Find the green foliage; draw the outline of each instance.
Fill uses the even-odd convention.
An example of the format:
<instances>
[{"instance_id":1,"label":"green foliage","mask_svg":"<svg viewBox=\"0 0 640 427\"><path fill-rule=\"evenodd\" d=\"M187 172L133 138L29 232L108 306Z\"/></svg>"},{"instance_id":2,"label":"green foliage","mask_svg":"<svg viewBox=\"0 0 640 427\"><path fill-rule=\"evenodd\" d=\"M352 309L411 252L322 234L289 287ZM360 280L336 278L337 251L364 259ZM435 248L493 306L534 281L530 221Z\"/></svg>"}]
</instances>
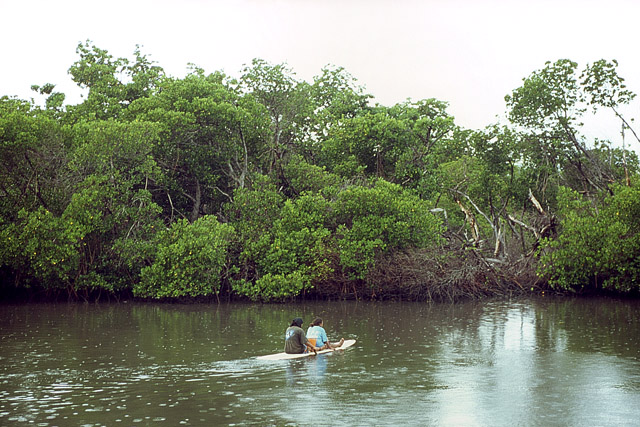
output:
<instances>
[{"instance_id":1,"label":"green foliage","mask_svg":"<svg viewBox=\"0 0 640 427\"><path fill-rule=\"evenodd\" d=\"M304 192L323 193L327 193L333 191L342 183L342 179L335 174L326 172L326 168L311 164L306 161L299 154L292 157L284 168L284 175L289 183L293 193L298 195Z\"/></svg>"},{"instance_id":2,"label":"green foliage","mask_svg":"<svg viewBox=\"0 0 640 427\"><path fill-rule=\"evenodd\" d=\"M514 141L511 133L502 129L493 128L480 132L475 132L469 136L469 144L475 155L464 155L455 161L441 163L438 167L436 174L439 187L443 192L439 205L449 212L450 228L456 228L464 225L465 216L457 204L459 202L478 216L481 234L494 234L490 225L477 210L477 208L488 216L492 216L491 221L497 222L499 216L509 212L510 206L527 206L528 188L532 188L532 183L528 179L519 163L518 144ZM471 205L471 200L475 206Z\"/></svg>"},{"instance_id":3,"label":"green foliage","mask_svg":"<svg viewBox=\"0 0 640 427\"><path fill-rule=\"evenodd\" d=\"M458 158L466 152L468 144L464 133L455 125L454 120L446 111L447 103L432 98L415 102L405 102L389 108L378 106L371 108L357 110L357 114L343 117L328 128L321 136L322 143L318 162L328 170L340 176L351 179L363 176L384 178L389 181L399 183L406 187L415 189L425 197L430 197L439 190L434 173L439 163Z\"/></svg>"},{"instance_id":4,"label":"green foliage","mask_svg":"<svg viewBox=\"0 0 640 427\"><path fill-rule=\"evenodd\" d=\"M234 230L230 225L219 223L214 216L204 216L191 224L184 220L177 221L168 229L158 233L155 243L157 251L150 266L143 268L140 275L141 280L133 289L136 296L151 298L164 298L210 296L218 293L222 284L224 269L227 263L227 251L233 240Z\"/></svg>"},{"instance_id":5,"label":"green foliage","mask_svg":"<svg viewBox=\"0 0 640 427\"><path fill-rule=\"evenodd\" d=\"M395 180L408 187L419 189L422 194L430 195L437 190L433 185L435 178L432 173L436 169L438 164L456 159L465 153L467 142L454 122L454 118L446 112L448 103L434 99L426 99L416 102L406 102L395 106L390 109L390 114L403 121L407 132L410 136L407 147L399 157L396 165Z\"/></svg>"},{"instance_id":6,"label":"green foliage","mask_svg":"<svg viewBox=\"0 0 640 427\"><path fill-rule=\"evenodd\" d=\"M100 277L106 290L131 289L132 282L137 280L140 270L147 260L150 252L149 245L154 234L162 225L158 218L161 209L152 202L150 193L142 188L134 189L132 184L103 176L90 176L81 186L62 216L72 218L76 223L83 224L87 233L81 248L81 259L79 280L88 275L96 279Z\"/></svg>"},{"instance_id":7,"label":"green foliage","mask_svg":"<svg viewBox=\"0 0 640 427\"><path fill-rule=\"evenodd\" d=\"M240 295L246 296L255 301L261 300L265 301L276 300L283 300L297 296L308 286L308 282L301 271L294 271L290 273L278 274L267 273L253 282L243 279L234 281L233 286L234 290Z\"/></svg>"},{"instance_id":8,"label":"green foliage","mask_svg":"<svg viewBox=\"0 0 640 427\"><path fill-rule=\"evenodd\" d=\"M358 116L361 111L367 110L368 100L373 96L368 94L364 93L364 88L356 84L357 80L342 67L325 66L321 71L321 75L313 77L312 94L317 106L321 108L326 121L325 124L329 124L338 119Z\"/></svg>"},{"instance_id":9,"label":"green foliage","mask_svg":"<svg viewBox=\"0 0 640 427\"><path fill-rule=\"evenodd\" d=\"M58 92L54 92L55 84L47 83L42 86L34 85L30 86L32 90L42 95L47 95L45 102L45 106L46 110L52 113L56 117L61 117L62 108L65 98L65 94Z\"/></svg>"},{"instance_id":10,"label":"green foliage","mask_svg":"<svg viewBox=\"0 0 640 427\"><path fill-rule=\"evenodd\" d=\"M538 192L545 194L548 183L559 179L562 185L595 193L602 192L610 182L615 181L615 168L594 153L581 134L582 117L589 106L595 112L601 107L610 108L622 122L623 129L631 129L629 124L618 110L619 106L629 103L636 96L624 86L624 81L616 72L617 62L598 61L586 67L578 79L577 63L563 58L553 63L547 62L544 68L536 71L524 80L523 85L505 97L509 109L508 116L511 122L527 132L526 143L521 145L525 166L532 169L538 179ZM610 143L600 140L595 149L601 150Z\"/></svg>"},{"instance_id":11,"label":"green foliage","mask_svg":"<svg viewBox=\"0 0 640 427\"><path fill-rule=\"evenodd\" d=\"M373 176L385 177L392 177L395 171L395 164L408 142L405 124L400 120L389 115L387 111L382 110L377 112L369 112L362 116L344 120L337 126L331 128L329 135L323 146L323 160L325 166L340 167L343 159L349 160L351 155L357 160L358 164L366 168L366 173Z\"/></svg>"},{"instance_id":12,"label":"green foliage","mask_svg":"<svg viewBox=\"0 0 640 427\"><path fill-rule=\"evenodd\" d=\"M82 176L95 175L109 175L115 178L116 175L124 181L133 184L140 184L148 177L156 177L159 172L155 161L152 156L152 150L157 143L159 130L156 124L148 122L122 122L111 120L81 121L73 126L74 141L73 152L69 164L72 170Z\"/></svg>"},{"instance_id":13,"label":"green foliage","mask_svg":"<svg viewBox=\"0 0 640 427\"><path fill-rule=\"evenodd\" d=\"M611 62L601 59L586 67L581 76L581 82L594 109L600 106L616 109L619 105L628 104L635 98L636 94L627 89L623 78L618 75L616 70L618 63L615 59Z\"/></svg>"},{"instance_id":14,"label":"green foliage","mask_svg":"<svg viewBox=\"0 0 640 427\"><path fill-rule=\"evenodd\" d=\"M313 283L324 278L331 270L329 266L327 240L330 234L325 225L327 221L328 202L320 195L305 194L294 200L286 200L276 215L271 218L270 225L263 224L261 231L250 240L246 240L241 256L245 263L253 266L253 285L246 280L238 280L233 288L240 294L255 299L269 300L293 297L304 291L313 287Z\"/></svg>"},{"instance_id":15,"label":"green foliage","mask_svg":"<svg viewBox=\"0 0 640 427\"><path fill-rule=\"evenodd\" d=\"M428 247L440 241L441 229L441 220L430 213L430 204L398 186L382 180L377 180L373 188L359 187L351 187L340 193L333 207L336 227L335 234L341 266L353 279L364 279L370 268L374 265L376 256L409 247Z\"/></svg>"},{"instance_id":16,"label":"green foliage","mask_svg":"<svg viewBox=\"0 0 640 427\"><path fill-rule=\"evenodd\" d=\"M638 187L615 187L614 183L638 181L638 155L612 146L608 141L588 141L580 135L582 117L587 108L612 110L622 122L622 130L638 137L618 109L636 98L617 73L617 62L598 61L586 67L578 79L576 62L561 59L534 72L506 98L511 127L494 125L481 131L461 129L447 112L448 103L434 99L403 102L393 106L370 105L371 97L344 68L327 66L309 83L299 79L289 67L256 59L235 80L220 72L209 74L194 66L185 78L171 78L136 48L133 59L117 58L87 41L77 46L78 59L68 70L73 80L86 92L83 103L64 106L65 97L50 83L32 86L44 106L2 96L0 105L0 282L87 298L104 291L110 294L130 293L149 298L209 296L223 292L264 301L290 299L328 289L366 287L383 268L404 257L446 250L432 247L442 241L442 219L447 219L449 245L468 244L464 226L474 222L474 254L488 256L487 233L494 236L493 256L507 261L516 251L505 235L509 232L523 255L546 232L555 232L554 211L559 208L563 230L558 239L543 241L541 274L559 289L603 288L624 292L638 288ZM542 215L527 197L533 193L547 212ZM413 261L409 260L395 272L402 278ZM375 286L384 286L385 276L379 276Z\"/></svg>"},{"instance_id":17,"label":"green foliage","mask_svg":"<svg viewBox=\"0 0 640 427\"><path fill-rule=\"evenodd\" d=\"M285 199L277 190L274 184L265 176L257 176L255 180L253 189L245 188L235 189L233 201L225 205L224 212L230 224L231 222L238 232L240 241L250 245L260 239L261 235L269 231L273 224L273 221L279 217L279 213Z\"/></svg>"},{"instance_id":18,"label":"green foliage","mask_svg":"<svg viewBox=\"0 0 640 427\"><path fill-rule=\"evenodd\" d=\"M88 94L86 99L83 103L69 108L70 118L77 120L82 118L102 120L119 117L134 100L151 95L164 75L162 68L153 64L140 50L139 46L134 50L135 62L130 61L126 58L114 58L105 50L92 45L90 41L78 44L76 51L81 58L69 68L69 73L77 84L84 89L88 89Z\"/></svg>"},{"instance_id":19,"label":"green foliage","mask_svg":"<svg viewBox=\"0 0 640 427\"><path fill-rule=\"evenodd\" d=\"M176 210L193 222L202 214L215 212L226 199L219 197L230 194L235 188L244 187L252 174L250 160L255 160L262 151L268 128L268 120L265 109L249 96L242 97L223 83L223 76L216 74L208 75L192 74L182 79L166 79L162 82L160 93L152 97L140 99L131 105L127 115L132 119L155 123L159 130L159 140L152 153L163 173L162 178L156 183L170 198L164 197L160 201L171 218Z\"/></svg>"},{"instance_id":20,"label":"green foliage","mask_svg":"<svg viewBox=\"0 0 640 427\"><path fill-rule=\"evenodd\" d=\"M440 241L440 220L431 214L428 203L405 191L401 187L379 179L373 188L355 186L339 192L330 200L316 193L304 193L298 198L284 201L279 210L266 217L261 212L267 212L265 201L259 199L268 193L262 192L246 197L247 191L237 191L235 201L228 209L245 212L243 216L235 215L232 224L242 231L244 246L240 255L240 272L234 284L234 290L239 294L262 300L290 298L314 288L317 283L332 279L335 274L343 274L354 279L364 279L370 268L374 266L376 257L410 247L428 247ZM247 211L247 205L266 207ZM257 215L248 215L252 210Z\"/></svg>"},{"instance_id":21,"label":"green foliage","mask_svg":"<svg viewBox=\"0 0 640 427\"><path fill-rule=\"evenodd\" d=\"M315 109L311 117L314 139L323 140L328 136L331 129L342 120L354 118L362 115L370 110L369 101L373 96L365 93L364 88L358 85L355 78L342 67L335 67L327 66L322 69L321 75L315 76L310 90ZM317 144L313 144L309 149L311 156L316 157L320 148Z\"/></svg>"},{"instance_id":22,"label":"green foliage","mask_svg":"<svg viewBox=\"0 0 640 427\"><path fill-rule=\"evenodd\" d=\"M535 170L541 183L538 187L544 193L548 182L557 176L558 171L584 156L584 149L579 141L580 120L586 109L582 102L583 97L577 78L577 63L563 59L553 63L547 62L544 68L537 70L523 81L523 85L505 97L509 119L513 124L530 133L527 143L522 146L525 164Z\"/></svg>"},{"instance_id":23,"label":"green foliage","mask_svg":"<svg viewBox=\"0 0 640 427\"><path fill-rule=\"evenodd\" d=\"M314 105L311 94L311 87L307 82L297 80L293 71L284 64L273 65L261 59L254 59L250 67L245 67L239 83L239 90L248 94L265 108L269 117L269 137L266 142L265 150L261 153L259 165L264 172L282 181L282 168L288 155L296 153L305 155L312 150L310 137L313 127Z\"/></svg>"},{"instance_id":24,"label":"green foliage","mask_svg":"<svg viewBox=\"0 0 640 427\"><path fill-rule=\"evenodd\" d=\"M131 289L132 283L138 280L140 271L149 258L149 240L162 225L158 219L160 207L152 201L149 182L159 179L160 171L151 153L158 140L158 126L148 122L127 122L111 120L80 121L73 126L74 148L69 166L80 177L84 177L65 212L76 217L89 213L99 220L85 249L82 270L95 279L99 278L107 289Z\"/></svg>"},{"instance_id":25,"label":"green foliage","mask_svg":"<svg viewBox=\"0 0 640 427\"><path fill-rule=\"evenodd\" d=\"M578 118L584 113L585 109L579 105L581 98L580 90L576 76L577 63L563 58L553 63L547 62L544 68L536 71L530 76L524 80L523 86L514 90L512 94L505 97L507 104L510 108L509 117L512 122L523 127L541 130L551 129L556 131L575 126Z\"/></svg>"},{"instance_id":26,"label":"green foliage","mask_svg":"<svg viewBox=\"0 0 640 427\"><path fill-rule=\"evenodd\" d=\"M617 187L614 195L607 198L601 208L597 209L588 201L574 191L562 187L559 196L560 214L562 218L562 232L556 240L547 240L542 244L539 274L547 278L552 285L559 288L576 291L588 288L602 288L625 292L640 290L640 211L640 188L636 187Z\"/></svg>"},{"instance_id":27,"label":"green foliage","mask_svg":"<svg viewBox=\"0 0 640 427\"><path fill-rule=\"evenodd\" d=\"M25 282L47 289L64 288L71 293L101 289L112 291L130 287L131 283L122 283L128 276L122 265L132 266L132 259L119 258L115 242L133 242L140 238L141 230L153 223L158 208L151 203L149 194L141 190L135 193L127 191L120 192L103 177L90 176L81 184L62 214L58 216L42 207L31 212L20 210L18 220L0 230L4 241L9 242L2 251L0 263L20 272ZM135 206L130 199L137 197Z\"/></svg>"},{"instance_id":28,"label":"green foliage","mask_svg":"<svg viewBox=\"0 0 640 427\"><path fill-rule=\"evenodd\" d=\"M41 207L30 213L24 210L19 211L19 221L5 228L1 232L2 241L6 242L0 253L0 263L6 265L27 276L28 283L41 284L54 288L59 287L64 288L72 284L80 259L79 248L83 235L83 227L72 221L56 217L49 211Z\"/></svg>"},{"instance_id":29,"label":"green foliage","mask_svg":"<svg viewBox=\"0 0 640 427\"><path fill-rule=\"evenodd\" d=\"M129 276L112 245L117 241L134 239L143 224L153 223L158 212L150 200L150 194L142 188L146 179L154 174L155 163L150 156L156 133L152 125L141 123L120 123L112 120L88 122L82 121L59 133L51 133L57 129L50 118L19 110L8 116L19 120L23 131L15 134L7 125L7 166L13 168L9 176L16 183L25 182L10 188L21 188L22 198L13 200L15 206L7 206L7 212L22 210L5 232L13 236L13 241L21 242L19 249L4 257L3 264L20 273L19 280L36 284L45 289L65 288L71 293L101 289L112 291L132 286L125 281ZM18 175L15 166L21 164L25 166ZM46 152L53 147L57 147L57 152Z\"/></svg>"},{"instance_id":30,"label":"green foliage","mask_svg":"<svg viewBox=\"0 0 640 427\"><path fill-rule=\"evenodd\" d=\"M17 211L23 208L29 211L34 210L41 206L59 214L70 196L67 189L70 184L67 164L68 160L67 156L68 134L53 117L41 111L28 102L2 97L0 101L0 177L0 222L17 220Z\"/></svg>"}]
</instances>

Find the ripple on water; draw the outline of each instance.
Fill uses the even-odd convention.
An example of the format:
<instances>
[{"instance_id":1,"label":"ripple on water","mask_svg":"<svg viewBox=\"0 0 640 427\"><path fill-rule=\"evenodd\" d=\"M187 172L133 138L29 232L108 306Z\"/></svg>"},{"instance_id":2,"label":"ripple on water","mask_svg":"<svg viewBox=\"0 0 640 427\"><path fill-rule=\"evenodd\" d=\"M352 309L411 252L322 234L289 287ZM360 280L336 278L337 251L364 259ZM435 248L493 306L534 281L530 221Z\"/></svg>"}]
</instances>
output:
<instances>
[{"instance_id":1,"label":"ripple on water","mask_svg":"<svg viewBox=\"0 0 640 427\"><path fill-rule=\"evenodd\" d=\"M604 426L603 413L622 423L637 420L640 413L635 403L640 395L637 323L614 321L618 318L638 318L632 306L620 313L615 305L610 314L598 304L604 335L590 324L593 316L575 322L574 307L567 303L548 311L532 304L484 304L447 306L399 305L341 305L313 306L312 312L326 310L330 323L358 336L359 344L344 356L302 361L265 363L254 359L255 339L237 339L242 332L229 324L256 324L248 307L202 307L137 308L132 319L127 307L114 307L117 321L94 317L81 328L70 321L63 345L56 345L54 333L41 324L29 324L27 333L0 331L6 338L0 351L0 425L231 425L293 425L307 416L309 405L325 407L327 416L340 422L347 415L354 424L389 425L415 424L418 412L422 424L441 425L453 420L490 426L497 418L523 425L527 419L576 421L592 420ZM265 322L247 333L267 347L282 336L273 332L281 308L266 307L257 319ZM409 327L397 321L399 311L417 322ZM292 394L302 403L298 412L290 407ZM132 330L120 329L123 319L131 319ZM621 325L612 334L607 324ZM55 324L60 316L47 318ZM7 347L7 338L16 345ZM517 399L518 405L505 403ZM79 316L81 323L90 318Z\"/></svg>"}]
</instances>

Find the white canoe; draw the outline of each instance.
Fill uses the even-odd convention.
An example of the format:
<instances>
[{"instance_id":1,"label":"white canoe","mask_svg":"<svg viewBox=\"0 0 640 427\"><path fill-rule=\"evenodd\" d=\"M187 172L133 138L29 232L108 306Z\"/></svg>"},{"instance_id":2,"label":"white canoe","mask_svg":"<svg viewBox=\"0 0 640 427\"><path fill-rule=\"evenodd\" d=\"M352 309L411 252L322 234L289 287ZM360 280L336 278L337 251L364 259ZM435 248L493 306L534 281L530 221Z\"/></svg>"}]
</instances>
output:
<instances>
[{"instance_id":1,"label":"white canoe","mask_svg":"<svg viewBox=\"0 0 640 427\"><path fill-rule=\"evenodd\" d=\"M290 354L282 352L283 353L269 354L271 355L258 356L257 359L262 360L281 360L294 359L306 357L315 355L313 352L297 354ZM321 354L328 353L336 351L340 351L352 346L355 344L356 340L351 339L349 340L345 340L342 346L333 350L329 349L318 351L317 354Z\"/></svg>"}]
</instances>

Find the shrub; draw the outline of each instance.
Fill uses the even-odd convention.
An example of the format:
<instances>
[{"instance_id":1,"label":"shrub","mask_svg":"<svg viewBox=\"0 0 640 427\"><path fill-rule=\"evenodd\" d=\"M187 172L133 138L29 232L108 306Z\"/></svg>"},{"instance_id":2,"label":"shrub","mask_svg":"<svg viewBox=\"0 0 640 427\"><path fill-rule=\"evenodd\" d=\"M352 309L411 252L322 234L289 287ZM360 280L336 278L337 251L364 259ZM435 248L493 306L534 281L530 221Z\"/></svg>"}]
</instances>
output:
<instances>
[{"instance_id":1,"label":"shrub","mask_svg":"<svg viewBox=\"0 0 640 427\"><path fill-rule=\"evenodd\" d=\"M245 261L255 266L254 284L245 278L236 282L233 287L236 292L254 299L270 300L296 296L308 289L312 288L314 282L320 280L330 272L327 243L330 232L325 226L328 207L328 202L320 195L304 194L299 198L285 202L276 218L272 219L272 227L262 233L256 241L246 242L242 255Z\"/></svg>"},{"instance_id":2,"label":"shrub","mask_svg":"<svg viewBox=\"0 0 640 427\"><path fill-rule=\"evenodd\" d=\"M333 205L337 228L335 233L341 266L352 279L364 279L368 271L373 265L378 254L410 247L427 247L440 241L441 231L441 220L430 213L430 204L397 185L379 179L372 188L362 187L351 187L340 193L337 200Z\"/></svg>"},{"instance_id":3,"label":"shrub","mask_svg":"<svg viewBox=\"0 0 640 427\"><path fill-rule=\"evenodd\" d=\"M159 233L157 237L157 252L151 266L141 269L141 282L133 287L135 296L156 298L210 296L218 293L221 287L223 270L227 259L227 251L232 241L234 230L231 225L219 223L214 216L205 216L190 224L184 219L176 222L168 229Z\"/></svg>"},{"instance_id":4,"label":"shrub","mask_svg":"<svg viewBox=\"0 0 640 427\"><path fill-rule=\"evenodd\" d=\"M627 292L640 289L640 187L616 187L614 195L607 198L599 209L595 207L576 192L562 187L559 194L559 211L562 221L562 231L556 240L544 240L541 249L541 260L538 274L546 278L552 286L572 291L601 287L605 289Z\"/></svg>"}]
</instances>

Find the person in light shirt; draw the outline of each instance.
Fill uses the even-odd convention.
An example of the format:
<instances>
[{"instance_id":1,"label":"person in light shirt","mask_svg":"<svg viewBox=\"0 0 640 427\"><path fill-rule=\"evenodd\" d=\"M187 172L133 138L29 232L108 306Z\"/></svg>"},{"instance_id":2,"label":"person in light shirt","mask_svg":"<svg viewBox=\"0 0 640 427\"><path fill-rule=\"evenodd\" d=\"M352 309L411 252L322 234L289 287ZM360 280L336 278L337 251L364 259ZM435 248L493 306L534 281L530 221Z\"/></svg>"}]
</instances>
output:
<instances>
[{"instance_id":1,"label":"person in light shirt","mask_svg":"<svg viewBox=\"0 0 640 427\"><path fill-rule=\"evenodd\" d=\"M309 327L306 334L307 339L319 350L331 349L335 349L341 347L344 342L344 337L337 343L330 343L327 336L326 332L323 326L323 319L319 318L315 318Z\"/></svg>"}]
</instances>

